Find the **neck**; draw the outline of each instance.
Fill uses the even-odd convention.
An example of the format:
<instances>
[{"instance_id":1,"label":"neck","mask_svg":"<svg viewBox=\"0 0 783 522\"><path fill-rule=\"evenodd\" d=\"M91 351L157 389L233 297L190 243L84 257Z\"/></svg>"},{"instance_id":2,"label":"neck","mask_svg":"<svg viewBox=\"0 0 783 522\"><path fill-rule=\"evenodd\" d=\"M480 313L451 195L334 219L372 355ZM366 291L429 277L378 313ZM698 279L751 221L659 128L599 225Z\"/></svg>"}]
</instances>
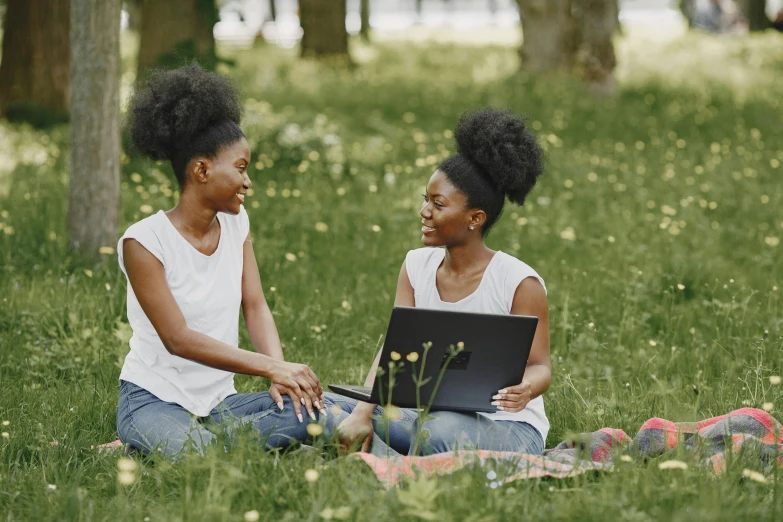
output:
<instances>
[{"instance_id":1,"label":"neck","mask_svg":"<svg viewBox=\"0 0 783 522\"><path fill-rule=\"evenodd\" d=\"M196 237L201 238L207 235L214 223L216 218L216 211L208 207L198 197L195 192L184 189L181 194L180 200L174 208L167 212L167 215Z\"/></svg>"},{"instance_id":2,"label":"neck","mask_svg":"<svg viewBox=\"0 0 783 522\"><path fill-rule=\"evenodd\" d=\"M478 264L480 266L485 264L491 259L495 252L487 247L481 238L458 245L447 246L444 262L444 268L457 275L460 275L473 272Z\"/></svg>"}]
</instances>

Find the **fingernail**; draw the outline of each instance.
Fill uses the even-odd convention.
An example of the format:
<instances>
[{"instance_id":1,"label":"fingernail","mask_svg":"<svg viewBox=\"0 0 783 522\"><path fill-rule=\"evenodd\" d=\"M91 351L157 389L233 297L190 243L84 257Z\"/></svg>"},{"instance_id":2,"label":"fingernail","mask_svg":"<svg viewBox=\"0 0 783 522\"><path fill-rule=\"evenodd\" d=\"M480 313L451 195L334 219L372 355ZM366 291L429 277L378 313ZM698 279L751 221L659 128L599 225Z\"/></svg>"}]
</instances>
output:
<instances>
[{"instance_id":1,"label":"fingernail","mask_svg":"<svg viewBox=\"0 0 783 522\"><path fill-rule=\"evenodd\" d=\"M502 398L500 394L498 394L494 396L493 395L492 399L500 399Z\"/></svg>"},{"instance_id":2,"label":"fingernail","mask_svg":"<svg viewBox=\"0 0 783 522\"><path fill-rule=\"evenodd\" d=\"M297 416L300 423L303 423L303 417L301 413L298 413Z\"/></svg>"},{"instance_id":3,"label":"fingernail","mask_svg":"<svg viewBox=\"0 0 783 522\"><path fill-rule=\"evenodd\" d=\"M497 409L501 411L505 411L505 408L502 406L497 406Z\"/></svg>"},{"instance_id":4,"label":"fingernail","mask_svg":"<svg viewBox=\"0 0 783 522\"><path fill-rule=\"evenodd\" d=\"M314 404L320 411L321 407L319 403L319 401L315 400L317 401L314 401Z\"/></svg>"},{"instance_id":5,"label":"fingernail","mask_svg":"<svg viewBox=\"0 0 783 522\"><path fill-rule=\"evenodd\" d=\"M501 391L500 389L498 393L503 394L507 393L507 389L502 389Z\"/></svg>"},{"instance_id":6,"label":"fingernail","mask_svg":"<svg viewBox=\"0 0 783 522\"><path fill-rule=\"evenodd\" d=\"M283 411L284 407L284 403L281 401L277 403L278 407L281 410L279 411Z\"/></svg>"},{"instance_id":7,"label":"fingernail","mask_svg":"<svg viewBox=\"0 0 783 522\"><path fill-rule=\"evenodd\" d=\"M492 404L490 405L497 406L498 406L499 402L498 401L494 401L490 403Z\"/></svg>"},{"instance_id":8,"label":"fingernail","mask_svg":"<svg viewBox=\"0 0 783 522\"><path fill-rule=\"evenodd\" d=\"M309 412L309 415L311 419L315 421L316 419L316 418L313 412Z\"/></svg>"},{"instance_id":9,"label":"fingernail","mask_svg":"<svg viewBox=\"0 0 783 522\"><path fill-rule=\"evenodd\" d=\"M300 398L300 401L303 406L305 403L305 402L304 398Z\"/></svg>"},{"instance_id":10,"label":"fingernail","mask_svg":"<svg viewBox=\"0 0 783 522\"><path fill-rule=\"evenodd\" d=\"M321 408L319 409L320 413L324 416L327 416L327 412L325 408Z\"/></svg>"}]
</instances>

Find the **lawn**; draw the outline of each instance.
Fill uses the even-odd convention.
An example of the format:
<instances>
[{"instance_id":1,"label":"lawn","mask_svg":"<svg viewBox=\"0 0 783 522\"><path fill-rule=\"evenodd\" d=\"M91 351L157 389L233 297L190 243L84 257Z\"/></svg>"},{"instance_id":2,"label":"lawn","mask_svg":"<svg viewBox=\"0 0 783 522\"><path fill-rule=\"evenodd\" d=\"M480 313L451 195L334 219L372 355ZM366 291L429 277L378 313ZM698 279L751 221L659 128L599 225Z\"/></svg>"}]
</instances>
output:
<instances>
[{"instance_id":1,"label":"lawn","mask_svg":"<svg viewBox=\"0 0 783 522\"><path fill-rule=\"evenodd\" d=\"M523 208L508 207L487 243L533 265L548 283L554 380L544 399L552 427L547 443L550 448L567 435L612 426L632 434L651 416L686 422L764 404L783 419L783 389L769 380L783 372L783 216L780 183L783 146L780 35L728 38L694 35L663 41L641 40L630 34L618 41L619 89L615 98L597 101L568 80L517 74L517 50L513 46L389 41L369 46L354 43L355 69L337 70L297 59L294 53L264 46L230 53L237 65L231 70L248 99L243 127L251 144L253 192L246 201L261 275L289 360L308 363L325 383L362 381L386 326L399 269L407 250L419 247L419 195L437 163L454 151L451 130L463 109L487 105L506 106L526 116L548 152L547 171ZM118 483L117 454L99 454L88 446L116 439L117 380L130 334L125 315L125 281L112 254L98 267L68 254L65 226L68 129L39 130L0 122L0 456L0 517L6 520L237 520L255 509L263 520L562 520L778 520L783 512L783 478L763 484L741 479L743 468L762 470L753 455L737 455L720 477L705 469L659 470L655 461L634 461L616 473L561 480L532 480L490 489L484 468L386 490L364 465L352 459L323 459L314 452L265 453L247 441L228 454L217 451L172 462L139 459L132 486ZM123 155L122 227L176 203L176 185L166 166ZM266 390L265 379L237 376L239 391ZM304 479L310 468L321 474L313 483ZM251 346L244 332L239 345ZM126 91L133 74L124 73Z\"/></svg>"}]
</instances>

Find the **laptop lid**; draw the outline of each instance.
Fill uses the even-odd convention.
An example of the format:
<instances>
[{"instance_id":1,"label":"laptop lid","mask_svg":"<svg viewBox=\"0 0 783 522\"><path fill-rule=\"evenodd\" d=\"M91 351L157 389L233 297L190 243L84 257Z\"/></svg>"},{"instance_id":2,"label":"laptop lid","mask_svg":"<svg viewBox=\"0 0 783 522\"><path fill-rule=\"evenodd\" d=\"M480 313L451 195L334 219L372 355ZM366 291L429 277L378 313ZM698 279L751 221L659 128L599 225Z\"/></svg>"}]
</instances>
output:
<instances>
[{"instance_id":1,"label":"laptop lid","mask_svg":"<svg viewBox=\"0 0 783 522\"><path fill-rule=\"evenodd\" d=\"M492 397L498 390L521 382L530 352L538 321L537 317L472 313L405 307L395 307L392 312L375 382L371 394L371 402L378 404L391 403L400 407L425 407L432 400L431 410L497 412L497 408L491 405ZM437 393L431 397L437 383ZM421 384L417 394L417 382ZM390 391L390 379L393 383Z\"/></svg>"}]
</instances>

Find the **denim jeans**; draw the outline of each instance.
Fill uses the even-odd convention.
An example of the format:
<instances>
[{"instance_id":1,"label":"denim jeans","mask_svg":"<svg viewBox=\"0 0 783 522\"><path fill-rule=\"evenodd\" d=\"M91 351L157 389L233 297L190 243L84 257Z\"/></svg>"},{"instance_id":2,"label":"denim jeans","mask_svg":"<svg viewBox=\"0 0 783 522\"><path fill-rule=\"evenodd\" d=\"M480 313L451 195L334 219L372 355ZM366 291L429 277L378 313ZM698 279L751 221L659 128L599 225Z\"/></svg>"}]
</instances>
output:
<instances>
[{"instance_id":1,"label":"denim jeans","mask_svg":"<svg viewBox=\"0 0 783 522\"><path fill-rule=\"evenodd\" d=\"M458 449L474 449L517 452L536 455L542 455L544 448L544 442L538 430L528 423L513 421L494 421L476 413L439 411L429 413L434 419L424 421L421 425L422 430L429 434L420 441L418 453L425 455L450 451ZM373 416L373 424L377 439L387 442L391 449L390 454L412 455L415 447L416 435L419 430L418 412L414 409L400 409L401 419L388 421L383 420L384 409L376 406ZM357 404L356 400L328 392L325 397L348 413L352 412Z\"/></svg>"},{"instance_id":2,"label":"denim jeans","mask_svg":"<svg viewBox=\"0 0 783 522\"><path fill-rule=\"evenodd\" d=\"M296 416L289 396L283 395L284 409L280 411L268 392L259 392L244 394L234 394L226 398L204 418L198 418L178 404L163 401L145 389L121 379L117 413L117 427L120 439L130 446L147 454L157 450L167 457L172 457L187 449L200 453L210 444L215 443L219 438L216 432L225 434L225 441L230 443L243 430L252 432L266 449L285 448L294 443L302 443L308 440L306 411L302 407L306 422L300 423ZM324 428L324 437L331 437L337 424L348 416L327 399L326 406L328 413L324 420L315 409L316 417Z\"/></svg>"}]
</instances>

